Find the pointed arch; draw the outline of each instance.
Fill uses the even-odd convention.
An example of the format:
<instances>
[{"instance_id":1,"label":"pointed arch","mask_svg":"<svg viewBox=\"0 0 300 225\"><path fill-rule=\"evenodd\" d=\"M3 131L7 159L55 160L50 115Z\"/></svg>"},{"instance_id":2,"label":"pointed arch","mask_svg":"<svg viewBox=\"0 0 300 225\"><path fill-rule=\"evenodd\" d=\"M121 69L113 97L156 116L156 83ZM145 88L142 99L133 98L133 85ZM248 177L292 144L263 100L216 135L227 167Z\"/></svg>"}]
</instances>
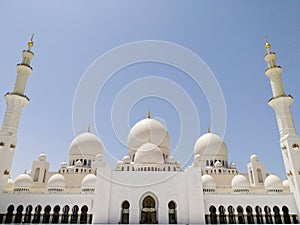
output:
<instances>
[{"instance_id":1,"label":"pointed arch","mask_svg":"<svg viewBox=\"0 0 300 225\"><path fill-rule=\"evenodd\" d=\"M261 183L265 182L263 180L262 172L261 169L257 169L258 182Z\"/></svg>"},{"instance_id":2,"label":"pointed arch","mask_svg":"<svg viewBox=\"0 0 300 225\"><path fill-rule=\"evenodd\" d=\"M243 210L242 206L238 206L237 208L238 216L238 223L241 224L245 224L244 213L244 208Z\"/></svg>"},{"instance_id":3,"label":"pointed arch","mask_svg":"<svg viewBox=\"0 0 300 225\"><path fill-rule=\"evenodd\" d=\"M255 208L256 214L256 218L257 224L263 224L263 218L262 211L261 207L257 206Z\"/></svg>"},{"instance_id":4,"label":"pointed arch","mask_svg":"<svg viewBox=\"0 0 300 225\"><path fill-rule=\"evenodd\" d=\"M212 224L216 224L219 222L217 222L216 207L214 206L210 206L209 210L210 212L210 223Z\"/></svg>"},{"instance_id":5,"label":"pointed arch","mask_svg":"<svg viewBox=\"0 0 300 225\"><path fill-rule=\"evenodd\" d=\"M44 213L42 223L49 223L50 221L50 215L51 207L52 206L48 205L44 208Z\"/></svg>"},{"instance_id":6,"label":"pointed arch","mask_svg":"<svg viewBox=\"0 0 300 225\"><path fill-rule=\"evenodd\" d=\"M168 203L168 207L169 211L168 209L169 219L169 224L177 224L177 208L176 210L177 206L176 204L173 200Z\"/></svg>"},{"instance_id":7,"label":"pointed arch","mask_svg":"<svg viewBox=\"0 0 300 225\"><path fill-rule=\"evenodd\" d=\"M28 205L25 210L24 223L31 223L31 219L32 213L33 208L32 205Z\"/></svg>"},{"instance_id":8,"label":"pointed arch","mask_svg":"<svg viewBox=\"0 0 300 225\"><path fill-rule=\"evenodd\" d=\"M229 218L229 224L236 224L235 212L235 208L234 210L233 206L230 205L228 208Z\"/></svg>"},{"instance_id":9,"label":"pointed arch","mask_svg":"<svg viewBox=\"0 0 300 225\"><path fill-rule=\"evenodd\" d=\"M226 210L222 204L220 207L219 205L219 216L220 224L227 224L227 221L225 212Z\"/></svg>"},{"instance_id":10,"label":"pointed arch","mask_svg":"<svg viewBox=\"0 0 300 225\"><path fill-rule=\"evenodd\" d=\"M247 206L246 208L247 216L247 223L250 224L254 224L253 211L251 206Z\"/></svg>"},{"instance_id":11,"label":"pointed arch","mask_svg":"<svg viewBox=\"0 0 300 225\"><path fill-rule=\"evenodd\" d=\"M126 200L122 202L121 207L121 218L120 223L123 224L129 224L129 213L130 203Z\"/></svg>"},{"instance_id":12,"label":"pointed arch","mask_svg":"<svg viewBox=\"0 0 300 225\"><path fill-rule=\"evenodd\" d=\"M10 205L7 209L6 218L5 219L5 223L12 223L13 217L14 206L12 205Z\"/></svg>"},{"instance_id":13,"label":"pointed arch","mask_svg":"<svg viewBox=\"0 0 300 225\"><path fill-rule=\"evenodd\" d=\"M143 224L154 223L158 223L157 216L157 200L153 194L149 193L148 193L141 198L141 208L140 223Z\"/></svg>"},{"instance_id":14,"label":"pointed arch","mask_svg":"<svg viewBox=\"0 0 300 225\"><path fill-rule=\"evenodd\" d=\"M40 205L36 206L34 212L35 210L32 222L33 224L37 224L40 223L41 212L42 208Z\"/></svg>"},{"instance_id":15,"label":"pointed arch","mask_svg":"<svg viewBox=\"0 0 300 225\"><path fill-rule=\"evenodd\" d=\"M56 205L53 209L52 224L57 224L59 222L59 218L60 206L58 205Z\"/></svg>"},{"instance_id":16,"label":"pointed arch","mask_svg":"<svg viewBox=\"0 0 300 225\"><path fill-rule=\"evenodd\" d=\"M14 223L21 223L22 221L23 209L24 209L23 205L19 205L16 210L17 211L15 216Z\"/></svg>"},{"instance_id":17,"label":"pointed arch","mask_svg":"<svg viewBox=\"0 0 300 225\"><path fill-rule=\"evenodd\" d=\"M272 215L271 214L271 210L269 206L265 206L264 208L265 214L265 219L267 224L273 224Z\"/></svg>"},{"instance_id":18,"label":"pointed arch","mask_svg":"<svg viewBox=\"0 0 300 225\"><path fill-rule=\"evenodd\" d=\"M276 224L282 224L281 215L280 214L280 210L278 206L274 206L273 209L274 215L274 219Z\"/></svg>"},{"instance_id":19,"label":"pointed arch","mask_svg":"<svg viewBox=\"0 0 300 225\"><path fill-rule=\"evenodd\" d=\"M284 220L284 224L291 224L291 220L289 212L289 208L288 210L287 206L283 206L282 208Z\"/></svg>"},{"instance_id":20,"label":"pointed arch","mask_svg":"<svg viewBox=\"0 0 300 225\"><path fill-rule=\"evenodd\" d=\"M62 216L61 223L64 224L68 224L69 222L69 213L70 207L67 205L65 205L62 210L63 211Z\"/></svg>"},{"instance_id":21,"label":"pointed arch","mask_svg":"<svg viewBox=\"0 0 300 225\"><path fill-rule=\"evenodd\" d=\"M81 223L82 224L86 224L87 222L87 217L88 207L85 205L81 207L80 224Z\"/></svg>"}]
</instances>

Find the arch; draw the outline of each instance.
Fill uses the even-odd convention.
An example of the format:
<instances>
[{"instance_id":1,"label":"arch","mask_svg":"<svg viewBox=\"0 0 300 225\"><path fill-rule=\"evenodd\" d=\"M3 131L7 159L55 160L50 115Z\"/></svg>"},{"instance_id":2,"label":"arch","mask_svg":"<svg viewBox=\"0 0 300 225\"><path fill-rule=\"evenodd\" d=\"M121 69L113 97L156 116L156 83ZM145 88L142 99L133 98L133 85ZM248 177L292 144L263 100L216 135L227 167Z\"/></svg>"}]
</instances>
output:
<instances>
[{"instance_id":1,"label":"arch","mask_svg":"<svg viewBox=\"0 0 300 225\"><path fill-rule=\"evenodd\" d=\"M21 223L22 221L23 209L25 208L21 205L19 205L16 210L17 211L14 219L14 223Z\"/></svg>"},{"instance_id":2,"label":"arch","mask_svg":"<svg viewBox=\"0 0 300 225\"><path fill-rule=\"evenodd\" d=\"M252 169L250 170L250 174L251 184L255 183L254 182L254 178Z\"/></svg>"},{"instance_id":3,"label":"arch","mask_svg":"<svg viewBox=\"0 0 300 225\"><path fill-rule=\"evenodd\" d=\"M157 216L156 203L155 199L151 195L147 195L147 196L143 198L142 203L141 218L140 223L143 224L153 224L158 223L157 220Z\"/></svg>"},{"instance_id":4,"label":"arch","mask_svg":"<svg viewBox=\"0 0 300 225\"><path fill-rule=\"evenodd\" d=\"M32 205L28 205L25 210L24 223L30 223L31 221L32 212L33 208Z\"/></svg>"},{"instance_id":5,"label":"arch","mask_svg":"<svg viewBox=\"0 0 300 225\"><path fill-rule=\"evenodd\" d=\"M266 206L264 207L265 215L265 219L267 224L273 224L272 215L271 216L271 211L270 207Z\"/></svg>"},{"instance_id":6,"label":"arch","mask_svg":"<svg viewBox=\"0 0 300 225\"><path fill-rule=\"evenodd\" d=\"M177 206L176 203L174 201L170 201L168 204L168 207L169 211L168 209L169 219L169 224L177 224L177 208L176 210Z\"/></svg>"},{"instance_id":7,"label":"arch","mask_svg":"<svg viewBox=\"0 0 300 225\"><path fill-rule=\"evenodd\" d=\"M228 208L229 218L229 224L236 224L235 212L235 208L234 210L233 206L230 205Z\"/></svg>"},{"instance_id":8,"label":"arch","mask_svg":"<svg viewBox=\"0 0 300 225\"><path fill-rule=\"evenodd\" d=\"M33 182L38 182L39 177L40 173L40 168L38 167L35 169Z\"/></svg>"},{"instance_id":9,"label":"arch","mask_svg":"<svg viewBox=\"0 0 300 225\"><path fill-rule=\"evenodd\" d=\"M57 224L59 222L59 218L60 206L58 205L56 205L53 209L52 224Z\"/></svg>"},{"instance_id":10,"label":"arch","mask_svg":"<svg viewBox=\"0 0 300 225\"><path fill-rule=\"evenodd\" d=\"M76 204L74 207L73 205L72 211L70 223L72 224L76 224L78 221L78 214L79 208Z\"/></svg>"},{"instance_id":11,"label":"arch","mask_svg":"<svg viewBox=\"0 0 300 225\"><path fill-rule=\"evenodd\" d=\"M210 223L213 224L217 224L217 221L216 208L215 206L210 206L209 210L210 212Z\"/></svg>"},{"instance_id":12,"label":"arch","mask_svg":"<svg viewBox=\"0 0 300 225\"><path fill-rule=\"evenodd\" d=\"M227 224L227 221L225 211L226 211L223 205L221 205L221 207L220 205L218 209L219 211L219 218L220 224Z\"/></svg>"},{"instance_id":13,"label":"arch","mask_svg":"<svg viewBox=\"0 0 300 225\"><path fill-rule=\"evenodd\" d=\"M253 211L251 206L247 206L246 208L247 216L247 223L250 224L254 224Z\"/></svg>"},{"instance_id":14,"label":"arch","mask_svg":"<svg viewBox=\"0 0 300 225\"><path fill-rule=\"evenodd\" d=\"M245 224L244 213L243 215L244 210L243 210L242 206L238 206L237 208L238 216L238 223L241 224Z\"/></svg>"},{"instance_id":15,"label":"arch","mask_svg":"<svg viewBox=\"0 0 300 225\"><path fill-rule=\"evenodd\" d=\"M256 215L256 220L257 224L263 224L263 220L262 211L261 207L257 206L255 207Z\"/></svg>"},{"instance_id":16,"label":"arch","mask_svg":"<svg viewBox=\"0 0 300 225\"><path fill-rule=\"evenodd\" d=\"M42 221L42 223L49 223L50 219L50 215L51 207L52 206L48 205L44 208L44 213Z\"/></svg>"},{"instance_id":17,"label":"arch","mask_svg":"<svg viewBox=\"0 0 300 225\"><path fill-rule=\"evenodd\" d=\"M69 222L69 213L70 207L67 205L65 205L62 210L63 213L62 214L61 223L66 224L70 223Z\"/></svg>"},{"instance_id":18,"label":"arch","mask_svg":"<svg viewBox=\"0 0 300 225\"><path fill-rule=\"evenodd\" d=\"M87 217L88 207L85 205L81 207L80 224L81 223L82 224L86 224L87 222Z\"/></svg>"},{"instance_id":19,"label":"arch","mask_svg":"<svg viewBox=\"0 0 300 225\"><path fill-rule=\"evenodd\" d=\"M262 172L261 169L257 169L258 182L261 183L265 182L263 180Z\"/></svg>"},{"instance_id":20,"label":"arch","mask_svg":"<svg viewBox=\"0 0 300 225\"><path fill-rule=\"evenodd\" d=\"M12 223L13 215L14 207L15 206L11 205L7 208L6 218L5 219L5 223Z\"/></svg>"},{"instance_id":21,"label":"arch","mask_svg":"<svg viewBox=\"0 0 300 225\"><path fill-rule=\"evenodd\" d=\"M273 209L274 215L274 219L276 224L282 224L281 215L280 214L280 210L278 206L274 206Z\"/></svg>"},{"instance_id":22,"label":"arch","mask_svg":"<svg viewBox=\"0 0 300 225\"><path fill-rule=\"evenodd\" d=\"M282 208L284 221L284 224L291 224L290 214L289 213L289 208L288 210L287 206L283 206Z\"/></svg>"},{"instance_id":23,"label":"arch","mask_svg":"<svg viewBox=\"0 0 300 225\"><path fill-rule=\"evenodd\" d=\"M42 208L39 204L37 207L36 205L34 212L35 210L33 217L32 223L35 224L41 223L40 222L41 212Z\"/></svg>"},{"instance_id":24,"label":"arch","mask_svg":"<svg viewBox=\"0 0 300 225\"><path fill-rule=\"evenodd\" d=\"M120 223L123 224L129 224L129 213L130 203L126 200L122 202L121 207L121 218Z\"/></svg>"}]
</instances>

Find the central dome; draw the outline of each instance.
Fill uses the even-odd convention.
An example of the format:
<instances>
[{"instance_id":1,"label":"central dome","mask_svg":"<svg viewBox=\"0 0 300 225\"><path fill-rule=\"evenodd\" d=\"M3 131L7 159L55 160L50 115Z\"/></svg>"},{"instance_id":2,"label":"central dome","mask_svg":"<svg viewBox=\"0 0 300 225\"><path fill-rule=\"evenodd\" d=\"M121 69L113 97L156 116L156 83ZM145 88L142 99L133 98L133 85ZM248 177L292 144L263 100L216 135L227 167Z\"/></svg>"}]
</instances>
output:
<instances>
[{"instance_id":1,"label":"central dome","mask_svg":"<svg viewBox=\"0 0 300 225\"><path fill-rule=\"evenodd\" d=\"M162 164L164 161L163 156L160 149L154 144L152 143L145 143L137 150L134 162L136 164Z\"/></svg>"},{"instance_id":2,"label":"central dome","mask_svg":"<svg viewBox=\"0 0 300 225\"><path fill-rule=\"evenodd\" d=\"M69 150L69 155L70 161L80 159L91 159L91 160L95 159L96 155L99 154L103 154L103 148L102 144L100 140L95 134L88 132L79 135L74 138L70 145Z\"/></svg>"},{"instance_id":3,"label":"central dome","mask_svg":"<svg viewBox=\"0 0 300 225\"><path fill-rule=\"evenodd\" d=\"M169 156L170 150L170 144L169 135L166 128L158 121L154 119L148 118L147 118L140 121L133 126L130 131L128 137L127 141L128 151L128 155L132 158L134 157L133 156L136 152L138 148L139 148L144 144L148 142L149 140L160 149L164 156L165 157Z\"/></svg>"},{"instance_id":4,"label":"central dome","mask_svg":"<svg viewBox=\"0 0 300 225\"><path fill-rule=\"evenodd\" d=\"M221 160L219 159L227 160L228 156L227 146L226 145L222 138L212 133L207 133L203 135L196 141L194 148L194 155L200 154L199 155L204 159L212 159Z\"/></svg>"}]
</instances>

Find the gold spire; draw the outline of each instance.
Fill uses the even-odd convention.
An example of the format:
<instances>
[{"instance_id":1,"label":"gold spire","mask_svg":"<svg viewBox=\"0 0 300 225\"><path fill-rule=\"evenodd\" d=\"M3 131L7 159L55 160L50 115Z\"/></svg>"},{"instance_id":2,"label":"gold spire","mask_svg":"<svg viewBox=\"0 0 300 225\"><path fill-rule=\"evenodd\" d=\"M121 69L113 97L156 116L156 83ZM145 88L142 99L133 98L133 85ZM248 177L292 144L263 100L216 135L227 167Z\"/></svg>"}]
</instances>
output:
<instances>
[{"instance_id":1,"label":"gold spire","mask_svg":"<svg viewBox=\"0 0 300 225\"><path fill-rule=\"evenodd\" d=\"M209 125L208 128L207 133L211 133Z\"/></svg>"},{"instance_id":2,"label":"gold spire","mask_svg":"<svg viewBox=\"0 0 300 225\"><path fill-rule=\"evenodd\" d=\"M90 133L91 132L90 125L89 123L88 128L88 132Z\"/></svg>"},{"instance_id":3,"label":"gold spire","mask_svg":"<svg viewBox=\"0 0 300 225\"><path fill-rule=\"evenodd\" d=\"M268 38L269 37L265 36L265 43L266 41L265 46L266 49L270 49L271 46L269 42L268 43Z\"/></svg>"},{"instance_id":4,"label":"gold spire","mask_svg":"<svg viewBox=\"0 0 300 225\"><path fill-rule=\"evenodd\" d=\"M147 118L151 118L150 111L150 107L148 107L148 114Z\"/></svg>"},{"instance_id":5,"label":"gold spire","mask_svg":"<svg viewBox=\"0 0 300 225\"><path fill-rule=\"evenodd\" d=\"M29 52L31 50L31 46L32 48L34 44L33 40L34 34L32 34L30 41L28 43L28 48Z\"/></svg>"}]
</instances>

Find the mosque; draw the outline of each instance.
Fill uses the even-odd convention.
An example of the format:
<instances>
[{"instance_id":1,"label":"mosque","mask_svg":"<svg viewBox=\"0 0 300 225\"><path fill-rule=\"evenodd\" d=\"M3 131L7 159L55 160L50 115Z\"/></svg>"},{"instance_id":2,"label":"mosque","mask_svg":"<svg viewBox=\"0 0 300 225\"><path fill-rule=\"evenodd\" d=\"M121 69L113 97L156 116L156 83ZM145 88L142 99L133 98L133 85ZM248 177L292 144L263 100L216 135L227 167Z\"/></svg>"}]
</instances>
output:
<instances>
[{"instance_id":1,"label":"mosque","mask_svg":"<svg viewBox=\"0 0 300 225\"><path fill-rule=\"evenodd\" d=\"M17 133L23 107L29 103L29 99L25 94L27 80L32 71L30 63L34 56L32 49L33 41L28 42L28 49L22 52L22 62L16 65L17 77L13 91L4 95L7 106L0 133L0 223L48 223L66 223L123 224L246 224L298 223L300 212L300 139L296 132L290 108L294 97L285 94L281 78L282 68L276 64L276 56L267 40L265 45L266 51L265 60L267 64L266 75L270 80L273 96L267 103L274 109L280 134L280 147L286 170L287 180L282 181L276 175L268 173L257 155L252 155L247 166L247 173L240 173L234 163L228 163L228 149L223 139L209 131L194 142L194 161L186 168L182 168L180 163L170 153L170 140L168 132L162 123L148 116L134 125L129 132L127 143L128 153L112 168L107 165L103 158L103 147L100 139L90 131L77 135L69 146L69 162L63 162L56 171L49 171L49 164L46 154L41 154L33 161L30 172L19 175L14 180L10 179L10 172L17 141Z\"/></svg>"}]
</instances>

